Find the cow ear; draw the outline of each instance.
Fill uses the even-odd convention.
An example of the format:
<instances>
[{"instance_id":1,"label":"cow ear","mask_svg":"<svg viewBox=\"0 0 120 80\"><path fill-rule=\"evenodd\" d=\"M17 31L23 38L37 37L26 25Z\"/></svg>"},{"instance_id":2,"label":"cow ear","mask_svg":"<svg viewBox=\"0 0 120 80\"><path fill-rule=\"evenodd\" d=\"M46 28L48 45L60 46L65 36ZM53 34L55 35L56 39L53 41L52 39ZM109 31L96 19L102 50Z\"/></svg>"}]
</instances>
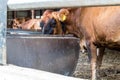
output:
<instances>
[{"instance_id":1,"label":"cow ear","mask_svg":"<svg viewBox=\"0 0 120 80\"><path fill-rule=\"evenodd\" d=\"M68 16L69 12L67 9L61 9L59 12L58 16L59 20L63 22L67 19L67 14Z\"/></svg>"}]
</instances>

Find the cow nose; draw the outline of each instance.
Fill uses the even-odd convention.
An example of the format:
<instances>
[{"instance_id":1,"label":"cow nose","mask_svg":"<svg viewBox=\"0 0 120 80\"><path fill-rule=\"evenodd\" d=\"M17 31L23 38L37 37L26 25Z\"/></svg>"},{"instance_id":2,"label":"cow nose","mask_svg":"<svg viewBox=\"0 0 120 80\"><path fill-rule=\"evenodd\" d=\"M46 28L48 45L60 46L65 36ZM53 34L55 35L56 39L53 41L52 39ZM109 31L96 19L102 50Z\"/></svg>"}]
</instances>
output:
<instances>
[{"instance_id":1,"label":"cow nose","mask_svg":"<svg viewBox=\"0 0 120 80\"><path fill-rule=\"evenodd\" d=\"M42 34L53 34L54 29L56 22L54 19L50 19L46 22L48 23L45 23L41 22L41 26L43 26L42 29Z\"/></svg>"},{"instance_id":2,"label":"cow nose","mask_svg":"<svg viewBox=\"0 0 120 80\"><path fill-rule=\"evenodd\" d=\"M45 23L42 21L41 20L40 25L42 32L43 35L45 32L45 26L44 28Z\"/></svg>"},{"instance_id":3,"label":"cow nose","mask_svg":"<svg viewBox=\"0 0 120 80\"><path fill-rule=\"evenodd\" d=\"M45 28L43 26L42 30L42 34L45 34Z\"/></svg>"}]
</instances>

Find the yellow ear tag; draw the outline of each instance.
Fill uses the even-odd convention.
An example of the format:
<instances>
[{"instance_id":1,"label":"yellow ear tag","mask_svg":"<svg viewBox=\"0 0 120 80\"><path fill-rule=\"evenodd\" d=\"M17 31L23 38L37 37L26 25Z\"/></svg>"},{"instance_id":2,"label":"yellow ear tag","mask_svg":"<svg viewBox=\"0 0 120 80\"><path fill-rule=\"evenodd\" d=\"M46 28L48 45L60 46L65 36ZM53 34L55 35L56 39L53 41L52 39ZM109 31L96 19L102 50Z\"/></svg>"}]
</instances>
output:
<instances>
[{"instance_id":1,"label":"yellow ear tag","mask_svg":"<svg viewBox=\"0 0 120 80\"><path fill-rule=\"evenodd\" d=\"M65 21L67 17L64 15L63 14L62 21Z\"/></svg>"}]
</instances>

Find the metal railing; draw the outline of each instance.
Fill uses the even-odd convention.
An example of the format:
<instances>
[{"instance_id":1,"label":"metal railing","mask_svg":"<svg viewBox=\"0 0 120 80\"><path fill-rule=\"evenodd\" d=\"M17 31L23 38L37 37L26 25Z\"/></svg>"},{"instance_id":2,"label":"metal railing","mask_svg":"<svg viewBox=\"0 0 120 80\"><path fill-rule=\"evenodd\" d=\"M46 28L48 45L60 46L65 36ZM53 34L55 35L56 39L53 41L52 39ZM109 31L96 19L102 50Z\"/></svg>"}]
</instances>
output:
<instances>
[{"instance_id":1,"label":"metal railing","mask_svg":"<svg viewBox=\"0 0 120 80\"><path fill-rule=\"evenodd\" d=\"M29 10L39 8L53 8L68 7L73 7L88 6L96 6L111 5L119 5L120 4L120 0L9 0L7 4L8 4L8 10Z\"/></svg>"}]
</instances>

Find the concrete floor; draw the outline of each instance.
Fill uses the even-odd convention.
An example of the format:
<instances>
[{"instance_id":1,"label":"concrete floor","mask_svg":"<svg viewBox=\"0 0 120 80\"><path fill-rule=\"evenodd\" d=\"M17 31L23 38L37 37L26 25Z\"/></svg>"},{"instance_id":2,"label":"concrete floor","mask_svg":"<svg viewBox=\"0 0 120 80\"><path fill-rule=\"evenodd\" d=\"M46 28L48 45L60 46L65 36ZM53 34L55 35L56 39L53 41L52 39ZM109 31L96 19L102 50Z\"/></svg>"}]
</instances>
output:
<instances>
[{"instance_id":1,"label":"concrete floor","mask_svg":"<svg viewBox=\"0 0 120 80\"><path fill-rule=\"evenodd\" d=\"M101 79L104 80L120 80L120 52L111 50L105 50L105 55L104 55L102 64L101 69L100 76L101 74ZM75 71L73 75L73 76L81 78L90 79L91 72L90 67L90 63L89 63L87 58L87 54L80 54L79 57L78 63Z\"/></svg>"},{"instance_id":2,"label":"concrete floor","mask_svg":"<svg viewBox=\"0 0 120 80\"><path fill-rule=\"evenodd\" d=\"M52 73L44 71L33 69L20 67L13 65L7 65L1 66L0 64L0 80L84 80L86 79L82 79L73 77L68 76L70 77L66 76L65 76L58 74Z\"/></svg>"}]
</instances>

